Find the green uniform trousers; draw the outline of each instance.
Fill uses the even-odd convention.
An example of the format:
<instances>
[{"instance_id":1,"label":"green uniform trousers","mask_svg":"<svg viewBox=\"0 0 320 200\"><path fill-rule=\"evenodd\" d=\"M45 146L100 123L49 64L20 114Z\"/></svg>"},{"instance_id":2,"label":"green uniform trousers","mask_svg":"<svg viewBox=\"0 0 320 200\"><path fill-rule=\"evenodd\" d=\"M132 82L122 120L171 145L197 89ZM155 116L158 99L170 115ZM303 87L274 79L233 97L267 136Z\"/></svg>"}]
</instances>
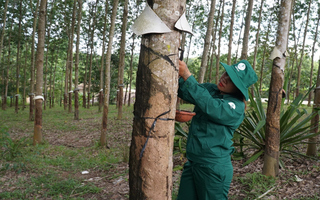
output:
<instances>
[{"instance_id":1,"label":"green uniform trousers","mask_svg":"<svg viewBox=\"0 0 320 200\"><path fill-rule=\"evenodd\" d=\"M181 178L180 186L177 200L221 200L228 199L228 193L232 179L233 175L233 169L231 161L217 164L208 164L196 163L189 161L185 163L183 172Z\"/></svg>"}]
</instances>

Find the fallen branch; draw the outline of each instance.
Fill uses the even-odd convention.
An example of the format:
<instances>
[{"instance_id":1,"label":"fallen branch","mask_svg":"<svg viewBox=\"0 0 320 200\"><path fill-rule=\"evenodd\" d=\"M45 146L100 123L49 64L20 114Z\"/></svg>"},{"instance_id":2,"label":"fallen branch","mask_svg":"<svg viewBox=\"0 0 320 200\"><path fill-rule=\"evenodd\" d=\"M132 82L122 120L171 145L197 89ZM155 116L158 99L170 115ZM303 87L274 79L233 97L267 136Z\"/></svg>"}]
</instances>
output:
<instances>
[{"instance_id":1,"label":"fallen branch","mask_svg":"<svg viewBox=\"0 0 320 200\"><path fill-rule=\"evenodd\" d=\"M274 187L270 189L263 194L258 197L257 199L259 199L263 197L276 188Z\"/></svg>"}]
</instances>

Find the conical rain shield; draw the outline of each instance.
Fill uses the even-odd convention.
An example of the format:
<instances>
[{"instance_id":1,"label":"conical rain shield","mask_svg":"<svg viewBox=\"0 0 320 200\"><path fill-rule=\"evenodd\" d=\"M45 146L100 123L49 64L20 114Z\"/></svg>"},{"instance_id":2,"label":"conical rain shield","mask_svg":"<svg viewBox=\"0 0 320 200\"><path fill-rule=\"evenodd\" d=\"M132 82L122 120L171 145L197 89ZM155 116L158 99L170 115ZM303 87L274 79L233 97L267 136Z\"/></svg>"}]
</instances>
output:
<instances>
[{"instance_id":1,"label":"conical rain shield","mask_svg":"<svg viewBox=\"0 0 320 200\"><path fill-rule=\"evenodd\" d=\"M186 32L187 32L193 35L193 33L191 27L190 27L186 17L184 12L182 15L177 22L176 21L175 28L177 28L179 30Z\"/></svg>"},{"instance_id":2,"label":"conical rain shield","mask_svg":"<svg viewBox=\"0 0 320 200\"><path fill-rule=\"evenodd\" d=\"M150 7L151 6L147 5L143 12L140 15L135 21L132 27L132 31L137 35L140 35L152 33L167 33L172 31L166 26L166 25L157 15Z\"/></svg>"}]
</instances>

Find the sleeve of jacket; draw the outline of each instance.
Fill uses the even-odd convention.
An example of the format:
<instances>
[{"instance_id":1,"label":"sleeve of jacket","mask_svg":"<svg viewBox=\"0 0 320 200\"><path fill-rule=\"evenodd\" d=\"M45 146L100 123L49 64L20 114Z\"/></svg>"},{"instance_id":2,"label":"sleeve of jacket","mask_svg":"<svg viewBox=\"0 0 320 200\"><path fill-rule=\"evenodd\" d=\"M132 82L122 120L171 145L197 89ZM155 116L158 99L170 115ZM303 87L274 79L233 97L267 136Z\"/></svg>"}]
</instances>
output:
<instances>
[{"instance_id":1,"label":"sleeve of jacket","mask_svg":"<svg viewBox=\"0 0 320 200\"><path fill-rule=\"evenodd\" d=\"M213 98L203 84L198 83L192 75L185 81L179 78L179 85L178 96L183 99L193 104L197 107L206 115L208 119L227 126L232 126L239 125L242 121L244 114L244 108L245 106L243 102L235 98L223 99Z\"/></svg>"}]
</instances>

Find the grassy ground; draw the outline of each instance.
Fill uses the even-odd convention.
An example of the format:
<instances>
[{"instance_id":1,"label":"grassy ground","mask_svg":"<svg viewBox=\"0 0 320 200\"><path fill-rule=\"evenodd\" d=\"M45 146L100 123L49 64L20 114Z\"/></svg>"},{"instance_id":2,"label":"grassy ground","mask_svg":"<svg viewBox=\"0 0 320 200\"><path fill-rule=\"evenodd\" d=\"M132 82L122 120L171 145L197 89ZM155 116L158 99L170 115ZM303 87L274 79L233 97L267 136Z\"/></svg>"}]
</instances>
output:
<instances>
[{"instance_id":1,"label":"grassy ground","mask_svg":"<svg viewBox=\"0 0 320 200\"><path fill-rule=\"evenodd\" d=\"M29 113L28 108L20 110L18 114L14 114L14 108L9 108L5 111L0 110L0 199L100 199L117 200L128 199L129 195L128 177L128 170L129 148L131 139L133 116L133 107L123 106L123 120L117 120L117 110L114 105L110 105L108 120L108 148L100 148L99 143L102 113L97 112L99 107L95 106L88 109L80 108L80 121L73 120L73 113L69 113L59 106L49 109L43 110L43 128L42 128L44 143L37 146L32 145L34 123L28 120ZM234 178L229 195L230 199L255 199L267 191L273 188L264 198L269 199L320 199L320 162L300 160L287 163L289 169L281 171L279 178L266 178L260 174L263 161L260 159L243 169L242 165L243 161L233 161L234 169ZM173 172L173 200L177 195L181 170ZM182 166L184 159L174 156L174 167ZM191 110L192 105L182 105L180 109ZM303 182L298 182L295 175L303 179Z\"/></svg>"}]
</instances>

